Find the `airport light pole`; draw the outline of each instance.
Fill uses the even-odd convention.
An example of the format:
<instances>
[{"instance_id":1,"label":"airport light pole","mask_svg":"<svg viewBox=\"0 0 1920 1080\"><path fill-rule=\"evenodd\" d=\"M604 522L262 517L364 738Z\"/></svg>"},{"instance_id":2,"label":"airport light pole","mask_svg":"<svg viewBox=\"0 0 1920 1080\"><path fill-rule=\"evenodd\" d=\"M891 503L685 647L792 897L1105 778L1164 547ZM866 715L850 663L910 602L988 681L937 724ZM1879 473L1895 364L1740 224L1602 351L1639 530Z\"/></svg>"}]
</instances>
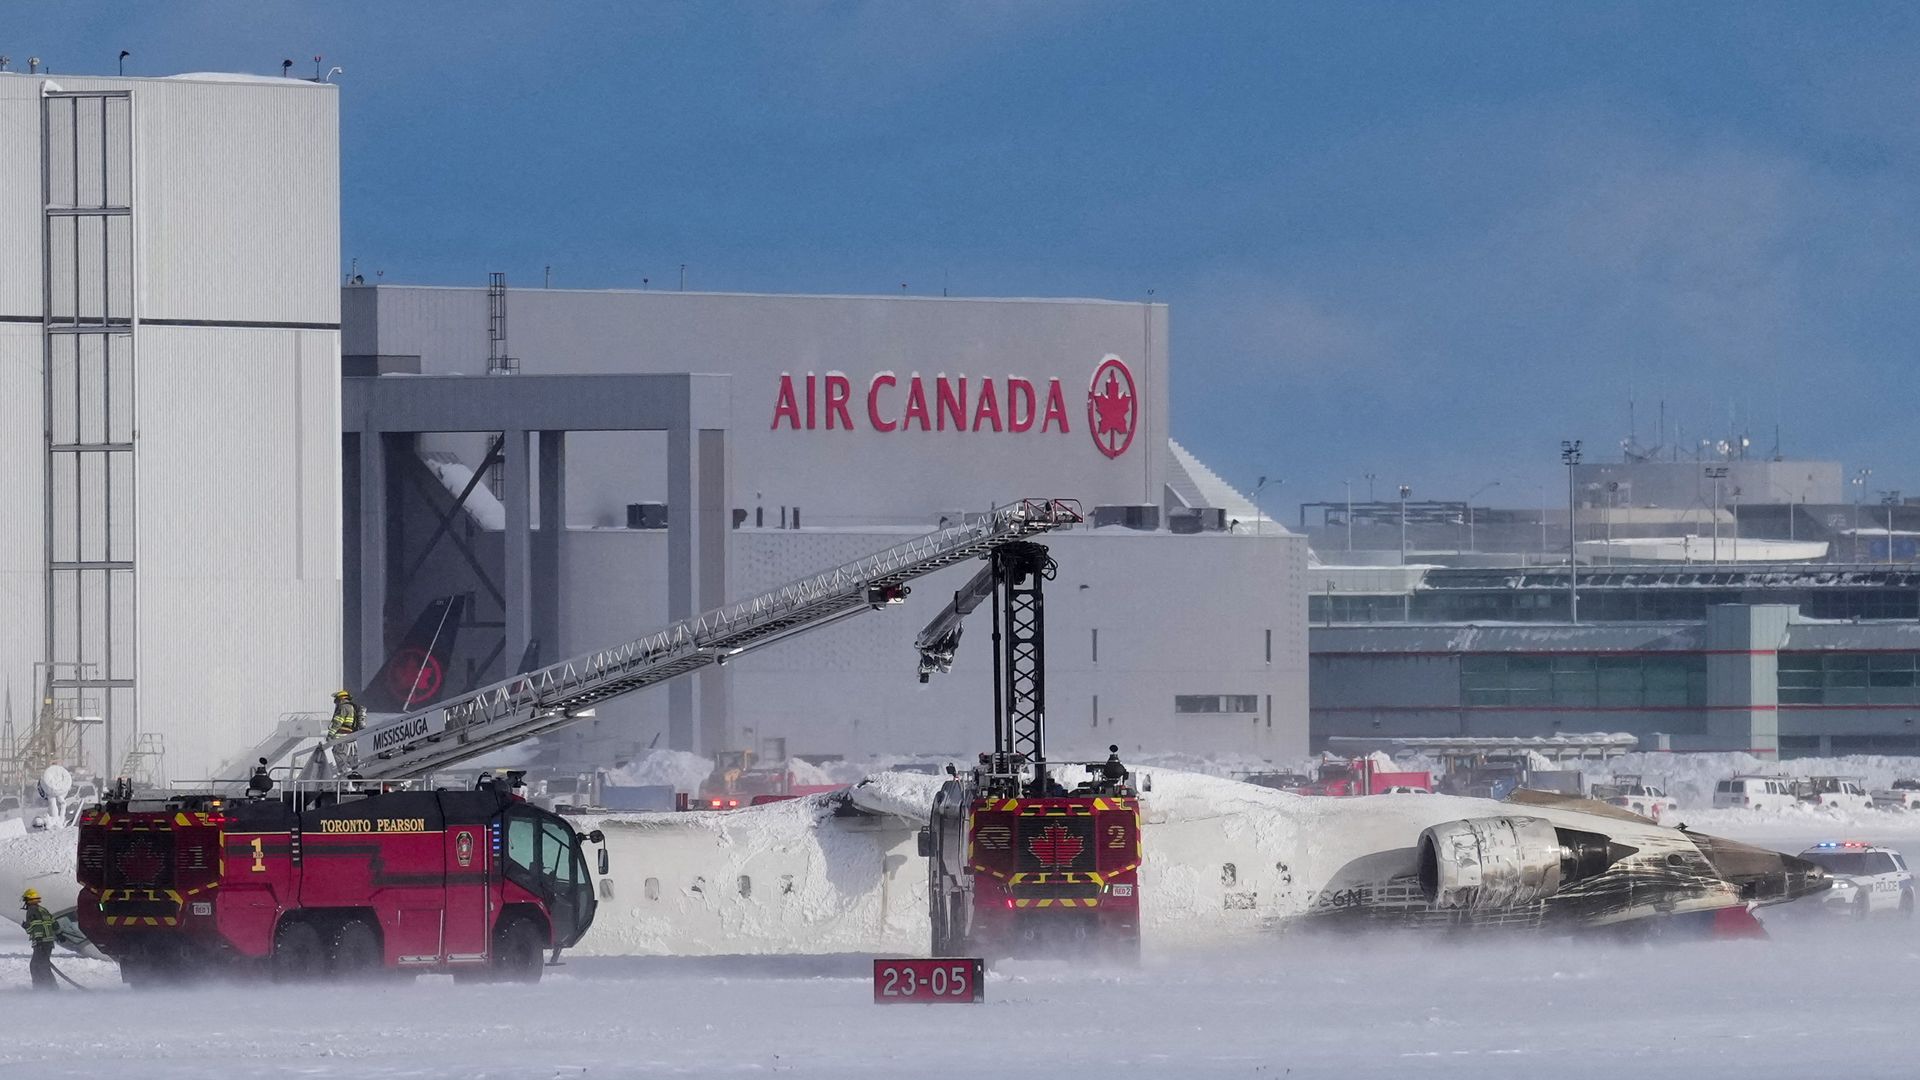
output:
<instances>
[{"instance_id":1,"label":"airport light pole","mask_svg":"<svg viewBox=\"0 0 1920 1080\"><path fill-rule=\"evenodd\" d=\"M1398 487L1400 503L1400 548L1401 564L1406 565L1408 548L1407 539L1407 502L1412 490L1410 485L1403 484Z\"/></svg>"},{"instance_id":2,"label":"airport light pole","mask_svg":"<svg viewBox=\"0 0 1920 1080\"><path fill-rule=\"evenodd\" d=\"M1704 474L1713 480L1714 499L1713 503L1711 560L1716 566L1718 563L1719 517L1721 510L1721 483L1728 474L1728 469L1725 465L1707 467Z\"/></svg>"},{"instance_id":3,"label":"airport light pole","mask_svg":"<svg viewBox=\"0 0 1920 1080\"><path fill-rule=\"evenodd\" d=\"M1496 479L1483 484L1468 496L1467 507L1468 551L1476 551L1474 523L1474 499L1479 495L1492 487L1500 485L1500 481Z\"/></svg>"},{"instance_id":4,"label":"airport light pole","mask_svg":"<svg viewBox=\"0 0 1920 1080\"><path fill-rule=\"evenodd\" d=\"M1854 489L1855 512L1853 516L1853 564L1860 564L1860 518L1866 479L1872 474L1871 468L1861 467L1850 481Z\"/></svg>"},{"instance_id":5,"label":"airport light pole","mask_svg":"<svg viewBox=\"0 0 1920 1080\"><path fill-rule=\"evenodd\" d=\"M1346 510L1345 524L1346 536L1346 548L1347 552L1352 552L1353 527L1352 514L1353 510L1352 491L1352 480L1342 480L1345 488Z\"/></svg>"},{"instance_id":6,"label":"airport light pole","mask_svg":"<svg viewBox=\"0 0 1920 1080\"><path fill-rule=\"evenodd\" d=\"M1884 490L1882 500L1886 507L1887 525L1887 553L1886 564L1891 567L1894 562L1894 508L1899 502L1901 498L1901 492L1897 490Z\"/></svg>"},{"instance_id":7,"label":"airport light pole","mask_svg":"<svg viewBox=\"0 0 1920 1080\"><path fill-rule=\"evenodd\" d=\"M1568 470L1568 513L1569 533L1568 537L1570 622L1578 623L1577 562L1577 532L1575 528L1575 469L1581 458L1581 440L1563 440L1561 444L1561 457Z\"/></svg>"},{"instance_id":8,"label":"airport light pole","mask_svg":"<svg viewBox=\"0 0 1920 1080\"><path fill-rule=\"evenodd\" d=\"M1547 526L1549 489L1546 484L1537 485L1541 497L1540 532L1540 553L1542 566L1546 562L1548 546L1548 530Z\"/></svg>"},{"instance_id":9,"label":"airport light pole","mask_svg":"<svg viewBox=\"0 0 1920 1080\"><path fill-rule=\"evenodd\" d=\"M1263 475L1257 478L1256 485L1252 493L1252 497L1256 510L1256 535L1263 533L1262 521L1264 514L1260 507L1260 496L1263 489L1268 483L1268 478Z\"/></svg>"},{"instance_id":10,"label":"airport light pole","mask_svg":"<svg viewBox=\"0 0 1920 1080\"><path fill-rule=\"evenodd\" d=\"M1620 480L1607 480L1607 508L1604 513L1607 517L1607 565L1613 565L1613 504L1620 495Z\"/></svg>"},{"instance_id":11,"label":"airport light pole","mask_svg":"<svg viewBox=\"0 0 1920 1080\"><path fill-rule=\"evenodd\" d=\"M1375 495L1374 482L1377 478L1377 474L1372 472L1363 473L1364 478L1367 482L1368 486L1367 491L1369 504L1375 500Z\"/></svg>"}]
</instances>

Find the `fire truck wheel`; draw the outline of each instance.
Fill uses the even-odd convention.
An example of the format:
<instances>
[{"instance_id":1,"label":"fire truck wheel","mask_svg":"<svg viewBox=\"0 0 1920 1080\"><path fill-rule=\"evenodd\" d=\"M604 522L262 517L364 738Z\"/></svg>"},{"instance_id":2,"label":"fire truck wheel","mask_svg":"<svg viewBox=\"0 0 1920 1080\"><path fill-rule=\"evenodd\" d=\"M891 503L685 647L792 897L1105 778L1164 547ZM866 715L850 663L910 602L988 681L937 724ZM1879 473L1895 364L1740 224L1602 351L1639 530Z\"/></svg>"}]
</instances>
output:
<instances>
[{"instance_id":1,"label":"fire truck wheel","mask_svg":"<svg viewBox=\"0 0 1920 1080\"><path fill-rule=\"evenodd\" d=\"M534 983L539 981L543 968L546 937L534 921L525 917L512 920L500 930L495 945L494 963L498 977L507 981Z\"/></svg>"},{"instance_id":2,"label":"fire truck wheel","mask_svg":"<svg viewBox=\"0 0 1920 1080\"><path fill-rule=\"evenodd\" d=\"M373 928L360 919L350 919L335 929L329 944L329 964L331 972L336 978L362 978L381 972L384 956L379 936Z\"/></svg>"},{"instance_id":3,"label":"fire truck wheel","mask_svg":"<svg viewBox=\"0 0 1920 1080\"><path fill-rule=\"evenodd\" d=\"M962 956L967 955L968 945L965 929L967 917L967 900L961 893L950 893L948 897L946 929L944 951L937 955Z\"/></svg>"},{"instance_id":4,"label":"fire truck wheel","mask_svg":"<svg viewBox=\"0 0 1920 1080\"><path fill-rule=\"evenodd\" d=\"M314 979L325 971L326 953L318 932L309 924L299 921L283 921L276 933L271 961L274 981L292 982Z\"/></svg>"},{"instance_id":5,"label":"fire truck wheel","mask_svg":"<svg viewBox=\"0 0 1920 1080\"><path fill-rule=\"evenodd\" d=\"M930 911L931 932L930 939L930 956L939 957L952 955L952 925L946 904L936 898L931 907L942 910Z\"/></svg>"}]
</instances>

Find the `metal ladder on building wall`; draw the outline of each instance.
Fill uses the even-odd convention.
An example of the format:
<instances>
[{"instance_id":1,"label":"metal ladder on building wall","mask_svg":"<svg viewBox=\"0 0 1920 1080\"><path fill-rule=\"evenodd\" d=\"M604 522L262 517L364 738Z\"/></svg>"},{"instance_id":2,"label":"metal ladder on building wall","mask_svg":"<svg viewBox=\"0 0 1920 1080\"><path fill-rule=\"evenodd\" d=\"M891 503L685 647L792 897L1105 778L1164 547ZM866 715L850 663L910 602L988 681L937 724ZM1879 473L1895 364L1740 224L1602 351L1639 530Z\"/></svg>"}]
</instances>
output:
<instances>
[{"instance_id":1,"label":"metal ladder on building wall","mask_svg":"<svg viewBox=\"0 0 1920 1080\"><path fill-rule=\"evenodd\" d=\"M928 533L856 561L787 584L747 600L696 616L615 648L579 656L489 685L448 703L371 723L349 743L327 743L309 756L305 775L321 779L345 766L369 781L418 777L567 725L598 703L725 661L743 652L904 598L906 582L951 565L987 555L1006 544L1082 522L1078 504L1070 500L1028 500L994 509L974 521Z\"/></svg>"}]
</instances>

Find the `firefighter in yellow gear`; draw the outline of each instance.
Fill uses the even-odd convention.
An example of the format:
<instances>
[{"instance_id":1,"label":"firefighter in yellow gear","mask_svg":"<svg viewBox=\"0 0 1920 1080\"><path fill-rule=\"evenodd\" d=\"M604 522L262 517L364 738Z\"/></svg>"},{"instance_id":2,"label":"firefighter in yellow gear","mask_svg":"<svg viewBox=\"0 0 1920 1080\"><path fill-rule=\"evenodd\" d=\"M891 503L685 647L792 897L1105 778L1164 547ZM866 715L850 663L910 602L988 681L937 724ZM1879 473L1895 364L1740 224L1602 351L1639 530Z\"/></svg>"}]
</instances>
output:
<instances>
[{"instance_id":1,"label":"firefighter in yellow gear","mask_svg":"<svg viewBox=\"0 0 1920 1080\"><path fill-rule=\"evenodd\" d=\"M334 706L329 725L329 737L339 738L354 734L360 730L364 722L364 708L354 701L349 691L342 689L333 694Z\"/></svg>"},{"instance_id":2,"label":"firefighter in yellow gear","mask_svg":"<svg viewBox=\"0 0 1920 1080\"><path fill-rule=\"evenodd\" d=\"M22 906L25 913L23 924L32 946L30 969L32 985L37 990L58 990L50 955L57 938L57 926L54 916L42 905L40 893L29 887L22 894Z\"/></svg>"}]
</instances>

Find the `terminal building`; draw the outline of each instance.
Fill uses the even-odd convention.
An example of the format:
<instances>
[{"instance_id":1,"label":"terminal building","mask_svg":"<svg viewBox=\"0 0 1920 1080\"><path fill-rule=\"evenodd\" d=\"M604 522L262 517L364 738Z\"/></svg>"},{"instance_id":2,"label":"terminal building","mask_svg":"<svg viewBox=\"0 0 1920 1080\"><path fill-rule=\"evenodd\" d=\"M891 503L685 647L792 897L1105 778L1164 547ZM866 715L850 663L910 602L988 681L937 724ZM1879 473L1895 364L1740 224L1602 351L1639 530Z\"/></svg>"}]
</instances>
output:
<instances>
[{"instance_id":1,"label":"terminal building","mask_svg":"<svg viewBox=\"0 0 1920 1080\"><path fill-rule=\"evenodd\" d=\"M1920 575L1910 567L1820 565L1582 567L1577 581L1579 622L1569 620L1574 601L1566 568L1316 567L1311 640L1312 741L1318 749L1334 736L1527 736L1592 731L1629 732L1650 749L1745 750L1768 756L1920 752Z\"/></svg>"},{"instance_id":2,"label":"terminal building","mask_svg":"<svg viewBox=\"0 0 1920 1080\"><path fill-rule=\"evenodd\" d=\"M1729 438L1702 445L1696 457L1626 442L1621 462L1575 464L1557 505L1500 508L1476 505L1473 497L1504 489L1490 481L1464 500L1402 499L1303 505L1299 524L1319 555L1308 572L1313 747L1322 750L1334 739L1535 737L1595 731L1631 733L1650 749L1750 751L1765 755L1919 752L1920 575L1913 567L1920 508L1891 492L1868 492L1866 469L1849 476L1838 463L1748 456L1749 439Z\"/></svg>"}]
</instances>

